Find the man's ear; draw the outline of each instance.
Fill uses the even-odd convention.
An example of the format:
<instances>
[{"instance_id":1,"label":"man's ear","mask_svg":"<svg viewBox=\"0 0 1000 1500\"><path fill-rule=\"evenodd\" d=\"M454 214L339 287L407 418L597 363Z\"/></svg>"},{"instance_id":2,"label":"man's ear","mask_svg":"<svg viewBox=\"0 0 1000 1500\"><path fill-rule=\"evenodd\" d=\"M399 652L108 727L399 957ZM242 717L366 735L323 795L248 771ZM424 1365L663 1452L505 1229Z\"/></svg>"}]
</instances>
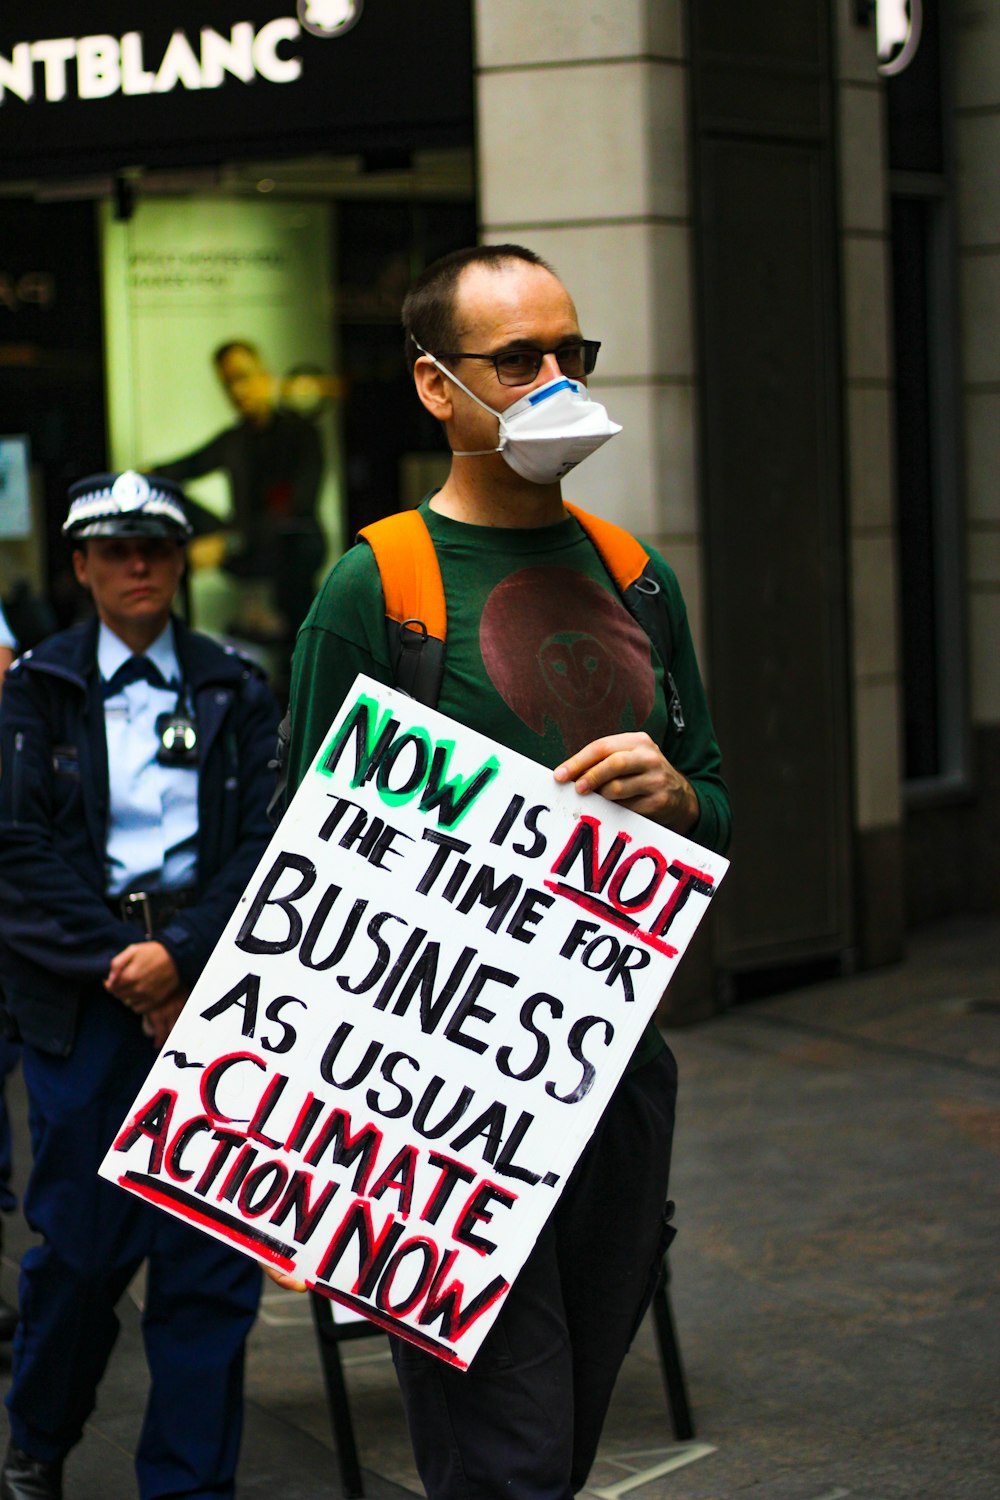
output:
<instances>
[{"instance_id":1,"label":"man's ear","mask_svg":"<svg viewBox=\"0 0 1000 1500\"><path fill-rule=\"evenodd\" d=\"M449 422L453 413L452 386L438 366L427 355L421 355L415 363L413 374L417 394L421 402L431 415L443 423Z\"/></svg>"},{"instance_id":2,"label":"man's ear","mask_svg":"<svg viewBox=\"0 0 1000 1500\"><path fill-rule=\"evenodd\" d=\"M78 547L73 549L71 556L74 572L78 583L84 587L89 587L89 577L87 569L87 555L84 549Z\"/></svg>"}]
</instances>

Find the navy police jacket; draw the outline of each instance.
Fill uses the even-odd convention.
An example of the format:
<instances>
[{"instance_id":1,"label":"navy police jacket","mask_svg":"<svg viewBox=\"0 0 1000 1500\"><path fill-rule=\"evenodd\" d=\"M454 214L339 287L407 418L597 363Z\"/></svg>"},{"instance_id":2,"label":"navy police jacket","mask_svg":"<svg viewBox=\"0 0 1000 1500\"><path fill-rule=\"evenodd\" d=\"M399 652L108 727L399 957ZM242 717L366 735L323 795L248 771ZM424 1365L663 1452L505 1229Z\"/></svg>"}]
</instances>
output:
<instances>
[{"instance_id":1,"label":"navy police jacket","mask_svg":"<svg viewBox=\"0 0 1000 1500\"><path fill-rule=\"evenodd\" d=\"M0 705L0 985L6 1010L24 1041L48 1052L67 1056L72 1049L79 1005L96 1001L112 957L144 934L112 913L104 898L106 833L109 813L109 772L100 677L96 662L97 620L55 635L17 661L8 672ZM269 688L248 662L174 619L176 652L194 704L199 738L198 899L175 914L156 936L171 953L184 984L193 986L273 833L267 818L278 708Z\"/></svg>"}]
</instances>

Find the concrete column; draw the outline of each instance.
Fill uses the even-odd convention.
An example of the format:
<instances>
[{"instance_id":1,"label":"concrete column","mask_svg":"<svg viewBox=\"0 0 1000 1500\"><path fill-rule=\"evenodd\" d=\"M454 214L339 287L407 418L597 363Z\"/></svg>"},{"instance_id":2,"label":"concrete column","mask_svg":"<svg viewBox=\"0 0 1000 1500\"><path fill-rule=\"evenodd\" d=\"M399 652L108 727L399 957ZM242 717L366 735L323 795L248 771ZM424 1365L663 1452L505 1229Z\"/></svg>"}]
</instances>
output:
<instances>
[{"instance_id":1,"label":"concrete column","mask_svg":"<svg viewBox=\"0 0 1000 1500\"><path fill-rule=\"evenodd\" d=\"M953 0L954 128L959 276L962 403L964 416L971 714L974 739L974 772L977 806L974 832L978 841L977 878L973 899L977 907L996 910L1000 903L1000 482L1000 136L1000 7L987 0Z\"/></svg>"},{"instance_id":2,"label":"concrete column","mask_svg":"<svg viewBox=\"0 0 1000 1500\"><path fill-rule=\"evenodd\" d=\"M859 957L865 966L899 956L903 930L901 691L898 607L898 572L894 497L887 156L883 90L877 67L875 30L857 26L853 0L835 0L837 51L839 188L845 390L844 400L854 743L854 800Z\"/></svg>"},{"instance_id":3,"label":"concrete column","mask_svg":"<svg viewBox=\"0 0 1000 1500\"><path fill-rule=\"evenodd\" d=\"M697 642L701 634L701 531L697 508L691 227L687 165L688 133L682 0L591 0L584 8L557 0L476 0L478 132L481 232L484 243L519 242L536 250L553 264L576 298L583 332L603 342L591 388L625 430L577 470L567 488L568 497L624 525L661 547L677 571L688 602Z\"/></svg>"}]
</instances>

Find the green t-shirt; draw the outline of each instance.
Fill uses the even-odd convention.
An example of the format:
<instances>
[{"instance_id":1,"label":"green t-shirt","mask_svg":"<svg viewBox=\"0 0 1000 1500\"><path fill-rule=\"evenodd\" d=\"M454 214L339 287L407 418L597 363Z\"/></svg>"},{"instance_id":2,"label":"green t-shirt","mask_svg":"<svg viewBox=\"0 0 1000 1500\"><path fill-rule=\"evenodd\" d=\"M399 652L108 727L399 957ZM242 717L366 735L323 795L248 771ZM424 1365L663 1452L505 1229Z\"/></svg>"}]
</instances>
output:
<instances>
[{"instance_id":1,"label":"green t-shirt","mask_svg":"<svg viewBox=\"0 0 1000 1500\"><path fill-rule=\"evenodd\" d=\"M729 842L730 808L682 598L674 573L657 553L650 553L671 621L670 675L641 628L626 609L593 544L573 517L542 528L497 528L469 525L437 514L425 501L421 508L439 559L448 614L445 665L438 709L497 742L552 768L594 738L629 730L645 730L696 789L701 815L689 837L722 853ZM362 542L344 555L327 577L298 636L292 669L289 792L294 790L311 763L359 671L391 686L383 594L373 552ZM637 1051L633 1066L646 1059L660 1042L653 1027ZM671 712L674 688L682 715Z\"/></svg>"}]
</instances>

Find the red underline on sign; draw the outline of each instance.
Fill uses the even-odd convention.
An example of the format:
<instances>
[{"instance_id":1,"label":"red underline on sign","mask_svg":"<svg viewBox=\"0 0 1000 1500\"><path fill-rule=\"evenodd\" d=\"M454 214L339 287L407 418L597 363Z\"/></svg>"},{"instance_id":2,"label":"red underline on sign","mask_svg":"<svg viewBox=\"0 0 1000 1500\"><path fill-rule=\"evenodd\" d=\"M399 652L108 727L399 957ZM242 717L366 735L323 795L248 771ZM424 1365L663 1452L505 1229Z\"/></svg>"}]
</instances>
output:
<instances>
[{"instance_id":1,"label":"red underline on sign","mask_svg":"<svg viewBox=\"0 0 1000 1500\"><path fill-rule=\"evenodd\" d=\"M292 1271L295 1265L294 1252L281 1241L230 1216L199 1199L193 1198L177 1187L145 1174L126 1172L118 1179L120 1185L134 1192L156 1206L177 1209L188 1221L218 1230L235 1244L247 1249L284 1271Z\"/></svg>"},{"instance_id":2,"label":"red underline on sign","mask_svg":"<svg viewBox=\"0 0 1000 1500\"><path fill-rule=\"evenodd\" d=\"M373 1308L371 1304L339 1289L335 1290L322 1281L308 1281L309 1288L357 1312L387 1332L403 1338L426 1351L435 1353L445 1361L461 1369L468 1367L453 1348L416 1331L412 1327Z\"/></svg>"},{"instance_id":3,"label":"red underline on sign","mask_svg":"<svg viewBox=\"0 0 1000 1500\"><path fill-rule=\"evenodd\" d=\"M581 892L570 886L560 882L545 880L544 885L551 891L569 900L612 925L628 933L667 957L676 957L678 951L675 946L641 929L635 920L627 917L611 905L588 893Z\"/></svg>"}]
</instances>

